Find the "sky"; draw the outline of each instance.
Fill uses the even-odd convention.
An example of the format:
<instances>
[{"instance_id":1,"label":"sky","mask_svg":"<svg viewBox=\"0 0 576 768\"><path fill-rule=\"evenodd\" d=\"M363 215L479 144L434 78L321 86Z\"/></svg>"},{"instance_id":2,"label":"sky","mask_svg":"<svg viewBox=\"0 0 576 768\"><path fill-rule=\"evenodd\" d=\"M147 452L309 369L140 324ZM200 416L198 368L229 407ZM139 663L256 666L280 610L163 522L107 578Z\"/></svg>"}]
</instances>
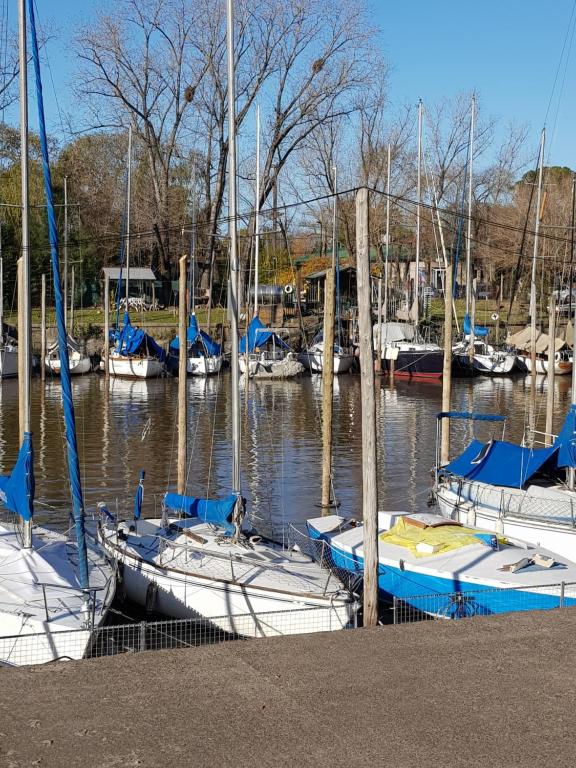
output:
<instances>
[{"instance_id":1,"label":"sky","mask_svg":"<svg viewBox=\"0 0 576 768\"><path fill-rule=\"evenodd\" d=\"M576 167L576 52L571 47L576 17L576 0L474 0L369 0L372 10L371 19L379 31L378 39L389 65L389 96L393 105L416 104L420 97L427 104L463 92L476 91L485 114L498 118L503 126L511 122L527 126L529 130L528 149L536 157L540 131L546 119L548 141L546 156L547 163ZM71 37L78 24L89 21L98 7L109 4L112 0L36 0L39 22L49 21L57 36L49 43L48 54L53 76L58 88L56 100L51 83L44 83L49 130L59 132L60 121L56 101L64 112L74 110L72 86L75 62L71 52ZM9 1L11 21L16 22L16 2Z\"/></svg>"}]
</instances>

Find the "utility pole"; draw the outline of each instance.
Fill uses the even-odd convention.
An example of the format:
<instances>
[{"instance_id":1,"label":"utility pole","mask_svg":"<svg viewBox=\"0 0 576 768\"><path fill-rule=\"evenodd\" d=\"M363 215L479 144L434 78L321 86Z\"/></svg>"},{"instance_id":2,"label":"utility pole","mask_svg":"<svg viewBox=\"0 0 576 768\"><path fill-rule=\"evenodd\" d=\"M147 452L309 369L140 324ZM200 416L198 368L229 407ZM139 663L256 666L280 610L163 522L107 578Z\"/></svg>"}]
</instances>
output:
<instances>
[{"instance_id":1,"label":"utility pole","mask_svg":"<svg viewBox=\"0 0 576 768\"><path fill-rule=\"evenodd\" d=\"M362 421L362 454L364 582L364 625L368 627L377 625L378 619L378 540L377 457L375 383L373 356L371 292L369 233L369 204L368 189L362 186L356 194L356 244L359 338L361 377Z\"/></svg>"}]
</instances>

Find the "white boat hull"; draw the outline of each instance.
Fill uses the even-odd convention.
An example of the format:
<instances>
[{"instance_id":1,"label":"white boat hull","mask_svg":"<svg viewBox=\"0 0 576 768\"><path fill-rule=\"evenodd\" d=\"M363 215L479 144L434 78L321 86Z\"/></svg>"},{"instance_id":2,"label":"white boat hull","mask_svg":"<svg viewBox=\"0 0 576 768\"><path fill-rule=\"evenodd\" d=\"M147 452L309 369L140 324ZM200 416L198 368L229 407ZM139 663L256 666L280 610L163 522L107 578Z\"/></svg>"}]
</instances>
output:
<instances>
[{"instance_id":1,"label":"white boat hull","mask_svg":"<svg viewBox=\"0 0 576 768\"><path fill-rule=\"evenodd\" d=\"M33 530L33 549L25 550L20 547L21 532L15 525L3 524L0 528L0 579L2 586L0 593L0 665L17 666L44 663L60 659L82 659L92 638L92 626L98 627L105 617L115 592L115 574L101 553L90 546L88 551L90 586L102 588L96 593L96 603L93 614L87 604L77 579L76 550L63 535L35 526Z\"/></svg>"},{"instance_id":2,"label":"white boat hull","mask_svg":"<svg viewBox=\"0 0 576 768\"><path fill-rule=\"evenodd\" d=\"M163 370L163 363L155 358L127 357L116 355L110 355L108 362L108 370L110 375L115 377L140 379L153 378L160 376Z\"/></svg>"},{"instance_id":3,"label":"white boat hull","mask_svg":"<svg viewBox=\"0 0 576 768\"><path fill-rule=\"evenodd\" d=\"M556 491L548 496L531 495L526 491L507 488L491 487L482 483L464 483L459 494L455 485L441 485L437 490L437 499L440 510L443 515L467 525L476 526L508 536L522 539L532 544L547 548L572 561L576 561L576 515L576 495L567 491Z\"/></svg>"},{"instance_id":4,"label":"white boat hull","mask_svg":"<svg viewBox=\"0 0 576 768\"><path fill-rule=\"evenodd\" d=\"M239 359L239 369L241 374L245 375L247 371L250 378L280 379L289 378L300 375L304 372L304 366L296 359L292 353L288 353L285 357L274 359L268 358L265 354L259 355L250 355L247 365L246 356L242 354Z\"/></svg>"},{"instance_id":5,"label":"white boat hull","mask_svg":"<svg viewBox=\"0 0 576 768\"><path fill-rule=\"evenodd\" d=\"M7 345L0 349L0 378L8 378L18 376L18 355L17 348L10 345Z\"/></svg>"},{"instance_id":6,"label":"white boat hull","mask_svg":"<svg viewBox=\"0 0 576 768\"><path fill-rule=\"evenodd\" d=\"M71 375L83 375L90 372L91 368L91 361L89 357L79 354L71 354L69 358L69 368ZM59 376L61 372L61 362L59 357L50 357L48 355L45 359L45 369L51 374Z\"/></svg>"},{"instance_id":7,"label":"white boat hull","mask_svg":"<svg viewBox=\"0 0 576 768\"><path fill-rule=\"evenodd\" d=\"M329 596L299 595L297 600L288 590L258 587L245 581L237 583L233 578L234 564L225 562L228 578L192 573L142 559L118 540L115 532L105 528L100 528L99 540L105 552L120 564L126 595L137 604L149 607L151 590L154 590L154 610L173 618L204 618L223 631L250 637L264 637L343 629L354 618L358 605L348 598Z\"/></svg>"},{"instance_id":8,"label":"white boat hull","mask_svg":"<svg viewBox=\"0 0 576 768\"><path fill-rule=\"evenodd\" d=\"M208 357L204 356L187 358L187 374L198 376L207 376L216 374L221 370L222 362L222 355Z\"/></svg>"},{"instance_id":9,"label":"white boat hull","mask_svg":"<svg viewBox=\"0 0 576 768\"><path fill-rule=\"evenodd\" d=\"M556 355L555 360L554 369L555 375L567 375L572 373L572 362ZM536 357L536 374L548 374L548 363L547 359ZM519 355L518 358L530 374L532 371L532 361L530 355Z\"/></svg>"},{"instance_id":10,"label":"white boat hull","mask_svg":"<svg viewBox=\"0 0 576 768\"><path fill-rule=\"evenodd\" d=\"M305 368L309 370L313 373L320 373L323 371L324 353L317 353L310 351L299 354L299 361L303 364ZM333 359L334 375L348 372L354 363L354 355L350 354L339 354L335 353Z\"/></svg>"}]
</instances>

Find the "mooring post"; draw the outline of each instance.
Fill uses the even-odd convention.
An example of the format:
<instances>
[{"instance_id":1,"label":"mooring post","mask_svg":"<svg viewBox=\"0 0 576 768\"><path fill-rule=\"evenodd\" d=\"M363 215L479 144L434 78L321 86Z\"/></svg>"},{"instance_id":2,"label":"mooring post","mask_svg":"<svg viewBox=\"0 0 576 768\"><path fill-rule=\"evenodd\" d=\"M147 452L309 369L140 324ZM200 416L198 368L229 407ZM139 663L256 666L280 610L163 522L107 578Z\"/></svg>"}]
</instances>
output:
<instances>
[{"instance_id":1,"label":"mooring post","mask_svg":"<svg viewBox=\"0 0 576 768\"><path fill-rule=\"evenodd\" d=\"M376 422L375 379L373 353L369 229L369 206L368 189L363 187L358 190L356 197L356 246L359 340L361 376L362 449L363 522L364 538L363 542L364 556L364 625L369 627L378 625L378 555L377 534L378 530Z\"/></svg>"},{"instance_id":2,"label":"mooring post","mask_svg":"<svg viewBox=\"0 0 576 768\"><path fill-rule=\"evenodd\" d=\"M546 421L545 428L545 445L548 447L552 445L553 418L554 398L555 366L555 353L556 309L554 295L551 295L549 302L549 323L548 334L549 340L547 366L548 364L547 379Z\"/></svg>"},{"instance_id":3,"label":"mooring post","mask_svg":"<svg viewBox=\"0 0 576 768\"><path fill-rule=\"evenodd\" d=\"M41 349L40 364L41 380L45 382L46 364L46 288L46 277L44 273L41 276Z\"/></svg>"},{"instance_id":4,"label":"mooring post","mask_svg":"<svg viewBox=\"0 0 576 768\"><path fill-rule=\"evenodd\" d=\"M110 304L109 281L109 276L107 273L105 277L104 302L104 353L105 373L106 377L109 377L109 371L110 365L109 361L110 351L110 335L109 322Z\"/></svg>"},{"instance_id":5,"label":"mooring post","mask_svg":"<svg viewBox=\"0 0 576 768\"><path fill-rule=\"evenodd\" d=\"M444 324L444 348L442 394L442 412L450 412L451 396L452 339L452 292L453 288L452 269L452 265L449 259L447 259L444 286L445 299ZM442 421L441 450L441 464L445 465L449 462L450 448L450 419L446 417Z\"/></svg>"},{"instance_id":6,"label":"mooring post","mask_svg":"<svg viewBox=\"0 0 576 768\"><path fill-rule=\"evenodd\" d=\"M177 477L177 494L185 495L186 483L187 452L186 439L187 411L186 393L187 375L187 345L186 316L187 304L186 299L187 255L183 255L179 261L179 352L178 383L178 454Z\"/></svg>"},{"instance_id":7,"label":"mooring post","mask_svg":"<svg viewBox=\"0 0 576 768\"><path fill-rule=\"evenodd\" d=\"M333 415L334 337L335 311L335 273L334 264L326 270L323 336L324 340L322 360L322 391L323 395L322 408L322 477L321 498L322 514L328 514L331 504L331 480Z\"/></svg>"}]
</instances>

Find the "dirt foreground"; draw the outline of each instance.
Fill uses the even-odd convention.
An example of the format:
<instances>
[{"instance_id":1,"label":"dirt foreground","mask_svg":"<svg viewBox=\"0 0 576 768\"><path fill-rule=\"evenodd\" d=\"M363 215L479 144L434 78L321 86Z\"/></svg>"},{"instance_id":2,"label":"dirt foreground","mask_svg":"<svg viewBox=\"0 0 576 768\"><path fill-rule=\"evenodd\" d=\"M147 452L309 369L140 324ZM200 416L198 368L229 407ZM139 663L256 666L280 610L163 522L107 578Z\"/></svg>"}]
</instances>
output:
<instances>
[{"instance_id":1,"label":"dirt foreground","mask_svg":"<svg viewBox=\"0 0 576 768\"><path fill-rule=\"evenodd\" d=\"M155 652L0 671L0 765L70 768L157 766L161 767L328 766L403 766L446 768L453 766L567 766L576 765L576 690L573 658L576 629L576 609L403 626L231 643L188 650Z\"/></svg>"}]
</instances>

